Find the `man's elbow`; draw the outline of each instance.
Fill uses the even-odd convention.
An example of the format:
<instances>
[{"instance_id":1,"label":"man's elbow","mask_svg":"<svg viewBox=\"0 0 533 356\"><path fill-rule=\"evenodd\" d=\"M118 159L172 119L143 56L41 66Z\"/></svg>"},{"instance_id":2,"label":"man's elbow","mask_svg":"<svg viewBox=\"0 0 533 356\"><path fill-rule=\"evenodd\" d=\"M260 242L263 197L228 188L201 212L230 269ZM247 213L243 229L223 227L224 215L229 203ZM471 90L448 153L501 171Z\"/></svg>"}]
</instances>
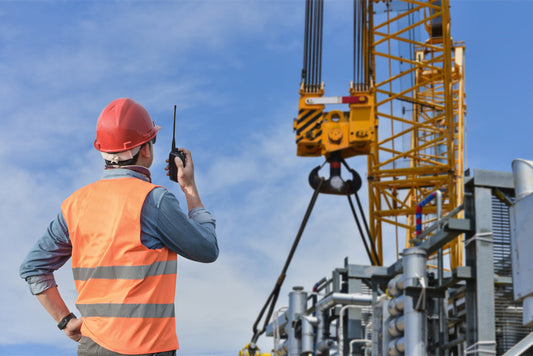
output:
<instances>
[{"instance_id":1,"label":"man's elbow","mask_svg":"<svg viewBox=\"0 0 533 356\"><path fill-rule=\"evenodd\" d=\"M215 247L206 257L206 263L210 263L215 262L218 258L219 254L219 250L218 247Z\"/></svg>"}]
</instances>

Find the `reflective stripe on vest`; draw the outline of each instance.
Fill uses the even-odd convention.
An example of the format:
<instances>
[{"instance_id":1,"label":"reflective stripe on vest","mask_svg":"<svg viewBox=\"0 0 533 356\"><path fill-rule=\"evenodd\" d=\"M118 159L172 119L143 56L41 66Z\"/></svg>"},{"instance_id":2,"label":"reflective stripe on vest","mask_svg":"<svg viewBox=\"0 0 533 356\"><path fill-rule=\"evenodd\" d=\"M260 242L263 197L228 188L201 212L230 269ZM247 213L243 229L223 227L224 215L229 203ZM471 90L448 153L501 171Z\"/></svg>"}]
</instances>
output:
<instances>
[{"instance_id":1,"label":"reflective stripe on vest","mask_svg":"<svg viewBox=\"0 0 533 356\"><path fill-rule=\"evenodd\" d=\"M154 276L166 274L175 274L177 269L177 263L176 259L171 261L163 261L155 262L151 265L133 266L101 266L89 268L87 267L79 267L73 268L74 280L85 281L91 279L143 279L149 276Z\"/></svg>"},{"instance_id":2,"label":"reflective stripe on vest","mask_svg":"<svg viewBox=\"0 0 533 356\"><path fill-rule=\"evenodd\" d=\"M84 317L109 317L132 318L172 318L175 316L174 309L174 304L90 304L86 305L82 304L77 304L78 308Z\"/></svg>"},{"instance_id":3,"label":"reflective stripe on vest","mask_svg":"<svg viewBox=\"0 0 533 356\"><path fill-rule=\"evenodd\" d=\"M144 201L151 190L157 186L136 178L114 178L100 180L77 191L65 200L61 208L67 224L72 244L72 268L78 296L76 304L83 317L82 335L89 337L102 346L112 351L124 354L143 354L160 352L177 349L178 345L175 329L174 299L177 264L175 253L166 248L154 250L145 247L141 242L140 216Z\"/></svg>"}]
</instances>

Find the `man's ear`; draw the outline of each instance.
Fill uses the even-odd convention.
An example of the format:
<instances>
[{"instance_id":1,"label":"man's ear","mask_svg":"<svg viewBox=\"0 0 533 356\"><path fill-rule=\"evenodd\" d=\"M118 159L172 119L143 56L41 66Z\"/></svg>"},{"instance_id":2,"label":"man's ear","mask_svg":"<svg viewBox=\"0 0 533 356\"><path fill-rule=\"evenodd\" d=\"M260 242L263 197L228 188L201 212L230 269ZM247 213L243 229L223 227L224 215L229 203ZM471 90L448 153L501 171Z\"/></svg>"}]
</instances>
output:
<instances>
[{"instance_id":1,"label":"man's ear","mask_svg":"<svg viewBox=\"0 0 533 356\"><path fill-rule=\"evenodd\" d=\"M140 154L144 157L149 157L150 155L150 143L146 143L141 146Z\"/></svg>"}]
</instances>

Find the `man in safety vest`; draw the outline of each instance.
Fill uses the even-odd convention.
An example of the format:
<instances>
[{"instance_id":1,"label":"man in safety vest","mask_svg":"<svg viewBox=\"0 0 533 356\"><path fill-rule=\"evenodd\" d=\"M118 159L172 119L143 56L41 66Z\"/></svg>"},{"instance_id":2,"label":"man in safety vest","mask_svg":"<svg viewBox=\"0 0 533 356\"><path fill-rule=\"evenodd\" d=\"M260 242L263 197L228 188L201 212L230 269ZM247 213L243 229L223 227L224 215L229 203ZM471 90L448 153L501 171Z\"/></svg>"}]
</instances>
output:
<instances>
[{"instance_id":1,"label":"man in safety vest","mask_svg":"<svg viewBox=\"0 0 533 356\"><path fill-rule=\"evenodd\" d=\"M177 261L177 254L189 259L204 263L216 261L219 252L216 237L214 216L203 207L194 179L194 167L190 151L182 149L186 156L185 166L179 157L174 160L178 168L177 179L187 201L188 215L183 212L175 196L164 188L151 183L149 168L153 160L153 146L160 127L155 125L146 110L138 103L128 98L113 100L98 117L95 145L107 164L101 179L78 190L65 200L58 215L32 249L20 267L20 274L28 283L32 292L56 321L60 330L72 339L79 342L78 356L101 355L175 355L178 345L175 327L174 301ZM58 291L53 272L65 264L70 257L78 296L76 305L81 314L80 320L68 309Z\"/></svg>"}]
</instances>

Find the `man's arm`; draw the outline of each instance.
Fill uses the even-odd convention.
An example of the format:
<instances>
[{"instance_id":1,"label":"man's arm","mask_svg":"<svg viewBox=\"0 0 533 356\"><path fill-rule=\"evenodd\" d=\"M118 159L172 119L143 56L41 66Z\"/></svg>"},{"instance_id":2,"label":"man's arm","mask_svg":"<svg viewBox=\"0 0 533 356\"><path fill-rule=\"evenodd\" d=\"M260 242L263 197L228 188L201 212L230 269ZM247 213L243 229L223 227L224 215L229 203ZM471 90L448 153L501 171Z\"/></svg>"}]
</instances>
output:
<instances>
[{"instance_id":1,"label":"man's arm","mask_svg":"<svg viewBox=\"0 0 533 356\"><path fill-rule=\"evenodd\" d=\"M65 264L71 256L71 245L67 227L62 214L60 213L55 220L51 222L46 232L36 243L30 251L20 267L20 276L25 279L29 286L31 291L54 319L57 323L70 313L59 293L53 274L53 272ZM67 336L76 341L81 338L80 327L81 329L82 319L71 319L63 330Z\"/></svg>"},{"instance_id":2,"label":"man's arm","mask_svg":"<svg viewBox=\"0 0 533 356\"><path fill-rule=\"evenodd\" d=\"M203 207L194 178L194 166L191 154L188 150L181 148L181 150L186 156L186 165L184 168L183 162L177 157L174 158L175 162L177 166L177 179L180 186L186 198L188 210L190 211L194 209L199 207Z\"/></svg>"},{"instance_id":3,"label":"man's arm","mask_svg":"<svg viewBox=\"0 0 533 356\"><path fill-rule=\"evenodd\" d=\"M195 261L207 263L215 261L219 252L215 228L216 224L215 217L203 207L194 178L194 167L190 152L185 149L181 149L187 157L185 168L180 158L176 158L175 162L178 168L177 180L187 200L188 215L181 209L178 201L174 195L163 188L156 188L148 197L143 207L141 223L142 233L141 240L146 247L156 249L165 246L182 256Z\"/></svg>"},{"instance_id":4,"label":"man's arm","mask_svg":"<svg viewBox=\"0 0 533 356\"><path fill-rule=\"evenodd\" d=\"M36 295L38 300L58 324L64 317L70 314L69 310L58 291L57 287L52 287L39 294ZM78 319L74 318L69 321L63 330L68 337L77 342L81 339L81 331L82 319Z\"/></svg>"}]
</instances>

